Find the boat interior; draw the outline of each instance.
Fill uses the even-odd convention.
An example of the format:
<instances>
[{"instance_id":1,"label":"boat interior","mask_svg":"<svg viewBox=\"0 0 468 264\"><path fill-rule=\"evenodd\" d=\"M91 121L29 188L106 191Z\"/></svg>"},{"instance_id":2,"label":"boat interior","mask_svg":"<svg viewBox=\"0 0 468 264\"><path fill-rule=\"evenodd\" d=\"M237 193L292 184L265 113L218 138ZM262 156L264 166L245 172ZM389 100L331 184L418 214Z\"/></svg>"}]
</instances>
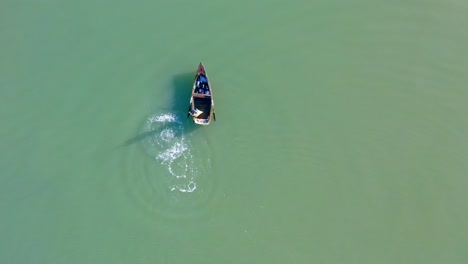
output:
<instances>
[{"instance_id":1,"label":"boat interior","mask_svg":"<svg viewBox=\"0 0 468 264\"><path fill-rule=\"evenodd\" d=\"M203 98L210 97L211 95L211 93L207 78L207 77L203 75L198 75L197 78L194 91L194 95L198 94L200 95L204 95Z\"/></svg>"},{"instance_id":2,"label":"boat interior","mask_svg":"<svg viewBox=\"0 0 468 264\"><path fill-rule=\"evenodd\" d=\"M202 113L196 118L201 119L208 119L210 115L212 105L211 104L211 99L209 98L194 98L194 108L195 108L202 111L204 113Z\"/></svg>"},{"instance_id":3,"label":"boat interior","mask_svg":"<svg viewBox=\"0 0 468 264\"><path fill-rule=\"evenodd\" d=\"M197 78L193 94L194 104L194 108L195 108L202 111L203 113L198 116L197 118L202 119L208 119L210 115L212 105L211 96L211 91L208 82L207 77L203 75L201 75L197 77Z\"/></svg>"}]
</instances>

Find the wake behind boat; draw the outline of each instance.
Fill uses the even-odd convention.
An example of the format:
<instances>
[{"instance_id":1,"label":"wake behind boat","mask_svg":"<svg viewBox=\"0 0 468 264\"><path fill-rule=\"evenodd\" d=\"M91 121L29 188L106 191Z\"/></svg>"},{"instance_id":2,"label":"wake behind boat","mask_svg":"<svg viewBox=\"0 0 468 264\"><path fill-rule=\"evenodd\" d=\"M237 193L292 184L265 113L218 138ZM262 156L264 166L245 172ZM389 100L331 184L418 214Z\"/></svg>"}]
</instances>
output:
<instances>
[{"instance_id":1,"label":"wake behind boat","mask_svg":"<svg viewBox=\"0 0 468 264\"><path fill-rule=\"evenodd\" d=\"M216 120L214 109L214 104L212 91L211 86L206 73L204 67L203 63L200 63L198 67L193 86L189 109L188 116L191 115L195 123L201 125L209 125L212 118Z\"/></svg>"}]
</instances>

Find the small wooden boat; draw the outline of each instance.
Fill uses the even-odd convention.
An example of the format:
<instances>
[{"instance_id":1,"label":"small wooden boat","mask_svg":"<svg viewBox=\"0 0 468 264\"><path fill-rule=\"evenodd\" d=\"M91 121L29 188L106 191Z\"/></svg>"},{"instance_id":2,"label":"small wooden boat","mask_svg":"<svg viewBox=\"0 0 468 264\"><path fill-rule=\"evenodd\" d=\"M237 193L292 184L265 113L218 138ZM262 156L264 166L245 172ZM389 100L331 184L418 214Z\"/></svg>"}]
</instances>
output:
<instances>
[{"instance_id":1,"label":"small wooden boat","mask_svg":"<svg viewBox=\"0 0 468 264\"><path fill-rule=\"evenodd\" d=\"M214 109L214 104L212 91L211 86L206 73L204 67L203 63L200 63L198 67L193 86L191 95L190 104L187 117L191 115L195 123L201 125L209 125L212 118L216 120Z\"/></svg>"}]
</instances>

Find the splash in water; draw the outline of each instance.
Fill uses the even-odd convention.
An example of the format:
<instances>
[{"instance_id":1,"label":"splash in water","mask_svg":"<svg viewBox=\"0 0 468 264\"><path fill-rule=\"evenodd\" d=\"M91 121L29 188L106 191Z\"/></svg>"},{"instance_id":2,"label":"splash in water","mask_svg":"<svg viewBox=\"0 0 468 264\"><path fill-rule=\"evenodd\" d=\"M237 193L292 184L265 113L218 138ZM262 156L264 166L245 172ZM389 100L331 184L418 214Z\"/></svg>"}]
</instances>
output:
<instances>
[{"instance_id":1,"label":"splash in water","mask_svg":"<svg viewBox=\"0 0 468 264\"><path fill-rule=\"evenodd\" d=\"M198 173L196 168L189 141L184 133L184 128L182 122L172 113L155 115L147 119L145 128L146 132L154 132L145 140L144 144L154 158L167 168L167 170L171 177L169 187L171 191L179 191L185 193L195 191L197 187L196 180Z\"/></svg>"}]
</instances>

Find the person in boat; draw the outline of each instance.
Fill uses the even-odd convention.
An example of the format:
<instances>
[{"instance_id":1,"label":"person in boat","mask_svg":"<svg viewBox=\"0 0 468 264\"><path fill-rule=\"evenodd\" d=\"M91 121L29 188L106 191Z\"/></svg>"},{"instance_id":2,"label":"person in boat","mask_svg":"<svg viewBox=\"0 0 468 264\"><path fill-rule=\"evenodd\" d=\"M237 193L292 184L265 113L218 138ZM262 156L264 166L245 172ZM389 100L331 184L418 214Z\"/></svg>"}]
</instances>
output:
<instances>
[{"instance_id":1,"label":"person in boat","mask_svg":"<svg viewBox=\"0 0 468 264\"><path fill-rule=\"evenodd\" d=\"M193 109L189 111L190 115L194 116L195 117L201 116L200 115L204 112L200 110L195 108L196 109Z\"/></svg>"}]
</instances>

